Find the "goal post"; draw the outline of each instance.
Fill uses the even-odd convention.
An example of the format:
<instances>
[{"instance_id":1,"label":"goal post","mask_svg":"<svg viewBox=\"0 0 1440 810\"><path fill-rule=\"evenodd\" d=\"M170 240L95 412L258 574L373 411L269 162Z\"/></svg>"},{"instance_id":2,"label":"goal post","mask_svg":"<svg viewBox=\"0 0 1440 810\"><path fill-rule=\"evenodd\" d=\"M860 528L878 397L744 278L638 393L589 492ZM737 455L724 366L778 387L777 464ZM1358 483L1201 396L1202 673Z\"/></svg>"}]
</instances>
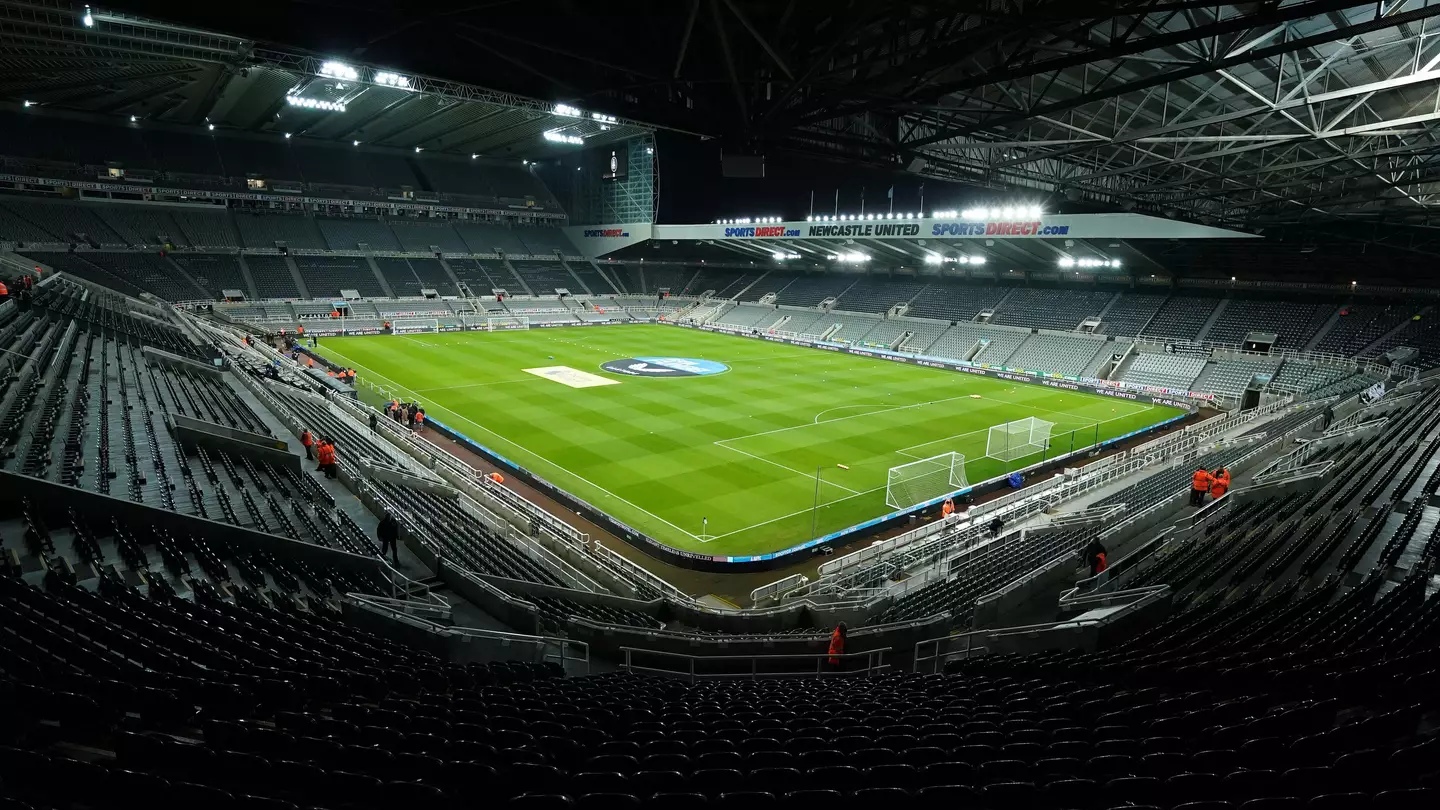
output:
<instances>
[{"instance_id":1,"label":"goal post","mask_svg":"<svg viewBox=\"0 0 1440 810\"><path fill-rule=\"evenodd\" d=\"M393 334L405 334L431 332L440 332L440 323L438 319L403 318L393 320L391 324L391 330Z\"/></svg>"},{"instance_id":2,"label":"goal post","mask_svg":"<svg viewBox=\"0 0 1440 810\"><path fill-rule=\"evenodd\" d=\"M965 469L965 456L951 452L890 468L887 475L886 503L891 509L904 510L940 498L968 487Z\"/></svg>"},{"instance_id":3,"label":"goal post","mask_svg":"<svg viewBox=\"0 0 1440 810\"><path fill-rule=\"evenodd\" d=\"M1033 417L1026 418L992 426L988 429L986 457L1005 462L1014 461L1047 450L1054 423Z\"/></svg>"},{"instance_id":4,"label":"goal post","mask_svg":"<svg viewBox=\"0 0 1440 810\"><path fill-rule=\"evenodd\" d=\"M528 330L530 327L530 320L528 316L512 316L493 316L487 317L487 328L490 331L507 330Z\"/></svg>"}]
</instances>

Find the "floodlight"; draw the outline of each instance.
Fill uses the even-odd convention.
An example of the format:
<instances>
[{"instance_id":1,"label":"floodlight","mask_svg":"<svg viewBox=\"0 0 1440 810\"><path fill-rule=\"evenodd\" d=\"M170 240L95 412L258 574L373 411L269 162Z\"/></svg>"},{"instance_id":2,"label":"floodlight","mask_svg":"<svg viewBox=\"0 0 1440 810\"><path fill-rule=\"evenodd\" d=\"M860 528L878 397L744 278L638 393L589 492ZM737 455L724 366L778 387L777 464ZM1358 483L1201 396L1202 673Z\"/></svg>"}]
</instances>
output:
<instances>
[{"instance_id":1,"label":"floodlight","mask_svg":"<svg viewBox=\"0 0 1440 810\"><path fill-rule=\"evenodd\" d=\"M1001 214L1003 218L1008 219L1014 219L1016 213L1014 207L1006 207L1001 210Z\"/></svg>"},{"instance_id":2,"label":"floodlight","mask_svg":"<svg viewBox=\"0 0 1440 810\"><path fill-rule=\"evenodd\" d=\"M412 88L412 81L407 77L396 73L385 71L375 73L374 81L376 84L408 90Z\"/></svg>"},{"instance_id":3,"label":"floodlight","mask_svg":"<svg viewBox=\"0 0 1440 810\"><path fill-rule=\"evenodd\" d=\"M359 80L359 72L355 68L340 62L331 60L324 62L319 71L319 75L340 79L349 80Z\"/></svg>"},{"instance_id":4,"label":"floodlight","mask_svg":"<svg viewBox=\"0 0 1440 810\"><path fill-rule=\"evenodd\" d=\"M1059 259L1059 266L1067 268L1075 266L1075 259L1068 257L1063 257Z\"/></svg>"},{"instance_id":5,"label":"floodlight","mask_svg":"<svg viewBox=\"0 0 1440 810\"><path fill-rule=\"evenodd\" d=\"M544 131L542 137L547 141L572 145L583 145L584 141L582 137L571 135L567 135L554 130Z\"/></svg>"},{"instance_id":6,"label":"floodlight","mask_svg":"<svg viewBox=\"0 0 1440 810\"><path fill-rule=\"evenodd\" d=\"M1118 269L1121 265L1121 260L1117 259L1111 259L1110 262L1110 266Z\"/></svg>"},{"instance_id":7,"label":"floodlight","mask_svg":"<svg viewBox=\"0 0 1440 810\"><path fill-rule=\"evenodd\" d=\"M472 153L471 158L472 160L478 158L478 153Z\"/></svg>"},{"instance_id":8,"label":"floodlight","mask_svg":"<svg viewBox=\"0 0 1440 810\"><path fill-rule=\"evenodd\" d=\"M554 114L562 116L573 117L581 117L584 113L579 109L566 104L557 104L554 109Z\"/></svg>"},{"instance_id":9,"label":"floodlight","mask_svg":"<svg viewBox=\"0 0 1440 810\"><path fill-rule=\"evenodd\" d=\"M984 265L987 261L986 257L982 256L971 257L971 263L978 265Z\"/></svg>"},{"instance_id":10,"label":"floodlight","mask_svg":"<svg viewBox=\"0 0 1440 810\"><path fill-rule=\"evenodd\" d=\"M32 106L35 102L26 99L23 103L23 108L28 108Z\"/></svg>"},{"instance_id":11,"label":"floodlight","mask_svg":"<svg viewBox=\"0 0 1440 810\"><path fill-rule=\"evenodd\" d=\"M924 261L928 264L938 264L942 262L942 257L936 254L926 254Z\"/></svg>"},{"instance_id":12,"label":"floodlight","mask_svg":"<svg viewBox=\"0 0 1440 810\"><path fill-rule=\"evenodd\" d=\"M652 147L647 147L646 150L646 154L649 155L653 155L654 153L654 148Z\"/></svg>"},{"instance_id":13,"label":"floodlight","mask_svg":"<svg viewBox=\"0 0 1440 810\"><path fill-rule=\"evenodd\" d=\"M813 216L807 216L806 218L806 222L810 222L813 221Z\"/></svg>"},{"instance_id":14,"label":"floodlight","mask_svg":"<svg viewBox=\"0 0 1440 810\"><path fill-rule=\"evenodd\" d=\"M414 151L415 153L419 153L423 151L422 147L418 145L414 147Z\"/></svg>"},{"instance_id":15,"label":"floodlight","mask_svg":"<svg viewBox=\"0 0 1440 810\"><path fill-rule=\"evenodd\" d=\"M215 127L216 126L212 123L206 125L209 131L214 131Z\"/></svg>"},{"instance_id":16,"label":"floodlight","mask_svg":"<svg viewBox=\"0 0 1440 810\"><path fill-rule=\"evenodd\" d=\"M288 132L284 132L284 136L286 139L290 139L292 137L292 133Z\"/></svg>"},{"instance_id":17,"label":"floodlight","mask_svg":"<svg viewBox=\"0 0 1440 810\"><path fill-rule=\"evenodd\" d=\"M90 9L90 6L87 5L82 19L82 24L86 27L94 27L95 22Z\"/></svg>"},{"instance_id":18,"label":"floodlight","mask_svg":"<svg viewBox=\"0 0 1440 810\"><path fill-rule=\"evenodd\" d=\"M132 114L129 118L129 119L131 123L135 123L137 120L137 116L133 115Z\"/></svg>"}]
</instances>

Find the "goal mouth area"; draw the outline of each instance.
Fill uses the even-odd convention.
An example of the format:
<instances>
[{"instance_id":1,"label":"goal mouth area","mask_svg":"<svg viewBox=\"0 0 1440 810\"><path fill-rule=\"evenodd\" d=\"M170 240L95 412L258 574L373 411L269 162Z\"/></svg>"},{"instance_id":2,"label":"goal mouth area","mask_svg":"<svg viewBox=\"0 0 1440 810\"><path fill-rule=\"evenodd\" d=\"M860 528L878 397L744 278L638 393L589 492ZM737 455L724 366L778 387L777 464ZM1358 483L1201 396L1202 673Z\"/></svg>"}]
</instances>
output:
<instances>
[{"instance_id":1,"label":"goal mouth area","mask_svg":"<svg viewBox=\"0 0 1440 810\"><path fill-rule=\"evenodd\" d=\"M1039 453L1044 453L1049 447L1050 439L1055 423L1037 418L1033 416L991 426L987 431L986 458L1008 463Z\"/></svg>"},{"instance_id":2,"label":"goal mouth area","mask_svg":"<svg viewBox=\"0 0 1440 810\"><path fill-rule=\"evenodd\" d=\"M887 471L886 506L896 510L908 510L937 501L966 489L969 485L965 470L965 456L953 451L891 468Z\"/></svg>"}]
</instances>

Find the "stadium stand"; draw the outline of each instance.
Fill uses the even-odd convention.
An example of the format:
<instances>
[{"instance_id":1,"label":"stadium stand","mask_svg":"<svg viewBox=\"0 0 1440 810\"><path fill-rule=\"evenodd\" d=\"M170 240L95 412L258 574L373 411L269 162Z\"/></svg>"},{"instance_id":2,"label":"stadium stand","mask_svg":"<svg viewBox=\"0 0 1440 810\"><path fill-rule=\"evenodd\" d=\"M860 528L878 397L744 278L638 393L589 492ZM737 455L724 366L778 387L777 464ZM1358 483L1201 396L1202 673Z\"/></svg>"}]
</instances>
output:
<instances>
[{"instance_id":1,"label":"stadium stand","mask_svg":"<svg viewBox=\"0 0 1440 810\"><path fill-rule=\"evenodd\" d=\"M327 246L314 218L302 215L259 214L236 210L233 217L245 246L251 248L274 248L281 244L290 249L302 249L325 250Z\"/></svg>"},{"instance_id":2,"label":"stadium stand","mask_svg":"<svg viewBox=\"0 0 1440 810\"><path fill-rule=\"evenodd\" d=\"M32 223L52 238L44 241L74 242L99 247L113 248L126 246L125 239L104 223L91 207L80 203L24 199L10 199L3 203L13 215Z\"/></svg>"},{"instance_id":3,"label":"stadium stand","mask_svg":"<svg viewBox=\"0 0 1440 810\"><path fill-rule=\"evenodd\" d=\"M434 252L434 251L463 253L471 251L449 222L433 222L422 220L410 220L402 218L389 218L387 222L391 231L395 234L403 250L410 251Z\"/></svg>"},{"instance_id":4,"label":"stadium stand","mask_svg":"<svg viewBox=\"0 0 1440 810\"><path fill-rule=\"evenodd\" d=\"M779 303L783 305L804 307L815 306L829 298L838 296L856 283L857 279L849 276L820 275L797 277L781 291L778 297Z\"/></svg>"},{"instance_id":5,"label":"stadium stand","mask_svg":"<svg viewBox=\"0 0 1440 810\"><path fill-rule=\"evenodd\" d=\"M519 276L529 287L535 295L555 295L556 288L564 288L575 292L576 285L575 280L563 266L553 263L512 261L511 266Z\"/></svg>"},{"instance_id":6,"label":"stadium stand","mask_svg":"<svg viewBox=\"0 0 1440 810\"><path fill-rule=\"evenodd\" d=\"M582 291L595 295L610 295L616 293L612 285L588 262L572 262L568 264L575 276L579 279L586 289Z\"/></svg>"},{"instance_id":7,"label":"stadium stand","mask_svg":"<svg viewBox=\"0 0 1440 810\"><path fill-rule=\"evenodd\" d=\"M422 285L419 279L415 274L409 261L403 258L381 257L374 257L373 261L395 294L402 297L419 296Z\"/></svg>"},{"instance_id":8,"label":"stadium stand","mask_svg":"<svg viewBox=\"0 0 1440 810\"><path fill-rule=\"evenodd\" d=\"M375 152L363 152L362 158L371 179L371 184L376 188L388 189L421 188L408 158L389 153Z\"/></svg>"},{"instance_id":9,"label":"stadium stand","mask_svg":"<svg viewBox=\"0 0 1440 810\"><path fill-rule=\"evenodd\" d=\"M870 279L866 278L858 281L846 291L837 304L837 309L861 312L884 313L896 304L907 302L927 286L924 282L902 279Z\"/></svg>"},{"instance_id":10,"label":"stadium stand","mask_svg":"<svg viewBox=\"0 0 1440 810\"><path fill-rule=\"evenodd\" d=\"M169 301L189 301L201 298L214 298L213 294L189 281L178 268L166 258L151 253L84 253L85 260L114 274L129 280L141 288Z\"/></svg>"},{"instance_id":11,"label":"stadium stand","mask_svg":"<svg viewBox=\"0 0 1440 810\"><path fill-rule=\"evenodd\" d=\"M1369 349L1369 353L1380 356L1390 349L1402 346L1413 348L1419 352L1419 363L1412 363L1428 369L1440 365L1440 319L1426 315L1417 320L1408 321L1404 328L1386 337L1375 344Z\"/></svg>"},{"instance_id":12,"label":"stadium stand","mask_svg":"<svg viewBox=\"0 0 1440 810\"><path fill-rule=\"evenodd\" d=\"M163 208L135 205L107 205L96 207L96 211L102 220L128 244L137 247L156 247L165 245L186 246L188 241L178 225Z\"/></svg>"},{"instance_id":13,"label":"stadium stand","mask_svg":"<svg viewBox=\"0 0 1440 810\"><path fill-rule=\"evenodd\" d=\"M204 254L174 253L168 256L199 285L217 299L221 298L221 291L225 289L235 289L244 292L247 296L252 295L237 259L233 256Z\"/></svg>"},{"instance_id":14,"label":"stadium stand","mask_svg":"<svg viewBox=\"0 0 1440 810\"><path fill-rule=\"evenodd\" d=\"M696 273L695 269L670 265L654 264L638 268L644 283L642 291L648 293L657 293L663 288L669 288L672 294L678 294Z\"/></svg>"},{"instance_id":15,"label":"stadium stand","mask_svg":"<svg viewBox=\"0 0 1440 810\"><path fill-rule=\"evenodd\" d=\"M1167 337L1192 340L1197 338L1221 299L1207 297L1174 295L1167 299L1150 320L1145 329L1146 333Z\"/></svg>"},{"instance_id":16,"label":"stadium stand","mask_svg":"<svg viewBox=\"0 0 1440 810\"><path fill-rule=\"evenodd\" d=\"M1279 366L1279 360L1254 358L1212 361L1192 384L1194 390L1198 390L1235 397L1242 393L1255 377L1273 378Z\"/></svg>"},{"instance_id":17,"label":"stadium stand","mask_svg":"<svg viewBox=\"0 0 1440 810\"><path fill-rule=\"evenodd\" d=\"M134 297L140 297L147 291L136 285L132 281L94 264L78 253L37 253L26 256L33 261L46 264L58 271L76 276L81 279L105 286Z\"/></svg>"},{"instance_id":18,"label":"stadium stand","mask_svg":"<svg viewBox=\"0 0 1440 810\"><path fill-rule=\"evenodd\" d=\"M262 298L299 298L300 294L285 258L276 256L252 255L245 259L258 292Z\"/></svg>"},{"instance_id":19,"label":"stadium stand","mask_svg":"<svg viewBox=\"0 0 1440 810\"><path fill-rule=\"evenodd\" d=\"M39 244L69 244L72 240L54 235L22 216L11 207L17 205L16 201L8 201L0 205L0 235L7 241L14 241L22 245ZM17 204L22 208L24 204Z\"/></svg>"},{"instance_id":20,"label":"stadium stand","mask_svg":"<svg viewBox=\"0 0 1440 810\"><path fill-rule=\"evenodd\" d=\"M758 279L740 294L740 301L754 303L764 296L771 293L778 293L794 281L796 277L771 272Z\"/></svg>"},{"instance_id":21,"label":"stadium stand","mask_svg":"<svg viewBox=\"0 0 1440 810\"><path fill-rule=\"evenodd\" d=\"M714 290L716 298L730 298L758 277L720 269L703 268L690 280L683 294L699 296L709 290Z\"/></svg>"},{"instance_id":22,"label":"stadium stand","mask_svg":"<svg viewBox=\"0 0 1440 810\"><path fill-rule=\"evenodd\" d=\"M529 249L515 234L512 229L499 225L489 225L470 222L456 222L453 227L468 247L468 252L486 254L500 253L521 255L528 254Z\"/></svg>"},{"instance_id":23,"label":"stadium stand","mask_svg":"<svg viewBox=\"0 0 1440 810\"><path fill-rule=\"evenodd\" d=\"M765 320L768 316L772 323L778 312L774 307L767 305L737 304L724 312L715 322L720 325L741 328L759 328L766 325Z\"/></svg>"},{"instance_id":24,"label":"stadium stand","mask_svg":"<svg viewBox=\"0 0 1440 810\"><path fill-rule=\"evenodd\" d=\"M1323 388L1344 378L1350 374L1346 368L1339 366L1309 364L1294 360L1287 359L1273 379L1272 387L1304 393Z\"/></svg>"},{"instance_id":25,"label":"stadium stand","mask_svg":"<svg viewBox=\"0 0 1440 810\"><path fill-rule=\"evenodd\" d=\"M1047 371L1078 376L1089 366L1096 355L1103 352L1108 355L1113 343L1094 339L1035 334L1031 336L1004 361L1007 367Z\"/></svg>"},{"instance_id":26,"label":"stadium stand","mask_svg":"<svg viewBox=\"0 0 1440 810\"><path fill-rule=\"evenodd\" d=\"M354 250L363 248L374 251L399 251L403 247L383 220L370 217L341 218L319 217L316 222L328 246L334 250Z\"/></svg>"},{"instance_id":27,"label":"stadium stand","mask_svg":"<svg viewBox=\"0 0 1440 810\"><path fill-rule=\"evenodd\" d=\"M1161 308L1168 296L1164 294L1156 294L1124 292L1120 294L1104 313L1100 330L1109 335L1133 336L1142 334L1151 320Z\"/></svg>"},{"instance_id":28,"label":"stadium stand","mask_svg":"<svg viewBox=\"0 0 1440 810\"><path fill-rule=\"evenodd\" d=\"M1300 349L1313 337L1335 311L1334 304L1301 303L1278 300L1263 300L1232 298L1206 335L1207 341L1240 345L1248 332L1274 333L1277 337L1276 347L1286 349Z\"/></svg>"},{"instance_id":29,"label":"stadium stand","mask_svg":"<svg viewBox=\"0 0 1440 810\"><path fill-rule=\"evenodd\" d=\"M415 277L419 279L422 288L435 289L439 295L457 295L458 291L439 260L427 258L409 258L408 261Z\"/></svg>"},{"instance_id":30,"label":"stadium stand","mask_svg":"<svg viewBox=\"0 0 1440 810\"><path fill-rule=\"evenodd\" d=\"M492 289L505 287L503 283L498 282L495 276L485 264L471 259L448 259L446 261L461 283L466 284L475 295L488 295Z\"/></svg>"},{"instance_id":31,"label":"stadium stand","mask_svg":"<svg viewBox=\"0 0 1440 810\"><path fill-rule=\"evenodd\" d=\"M976 325L956 324L942 334L930 346L918 353L997 366L1004 365L1007 358L1030 337L1025 332L984 328Z\"/></svg>"},{"instance_id":32,"label":"stadium stand","mask_svg":"<svg viewBox=\"0 0 1440 810\"><path fill-rule=\"evenodd\" d=\"M1153 386L1178 390L1192 390L1191 386L1205 368L1206 362L1204 357L1181 356L1166 354L1139 354L1128 361L1128 367L1123 370L1118 378L1122 381L1139 385Z\"/></svg>"},{"instance_id":33,"label":"stadium stand","mask_svg":"<svg viewBox=\"0 0 1440 810\"><path fill-rule=\"evenodd\" d=\"M1073 290L1058 296L1056 290L1017 288L997 307L991 322L995 324L1067 331L1074 331L1085 318L1098 316L1115 294L1108 292L1081 293Z\"/></svg>"},{"instance_id":34,"label":"stadium stand","mask_svg":"<svg viewBox=\"0 0 1440 810\"><path fill-rule=\"evenodd\" d=\"M929 285L911 301L908 315L913 317L930 318L949 321L970 321L981 311L994 308L1010 290L1006 288L994 286L973 286L947 282L937 282Z\"/></svg>"},{"instance_id":35,"label":"stadium stand","mask_svg":"<svg viewBox=\"0 0 1440 810\"><path fill-rule=\"evenodd\" d=\"M1379 304L1366 303L1343 306L1339 318L1333 327L1321 337L1316 346L1316 350L1349 356L1358 355L1385 335L1401 325L1419 311L1419 306L1401 303Z\"/></svg>"},{"instance_id":36,"label":"stadium stand","mask_svg":"<svg viewBox=\"0 0 1440 810\"><path fill-rule=\"evenodd\" d=\"M534 226L515 230L516 234L527 247L530 254L549 257L558 253L563 256L578 255L578 251L561 230L553 227Z\"/></svg>"},{"instance_id":37,"label":"stadium stand","mask_svg":"<svg viewBox=\"0 0 1440 810\"><path fill-rule=\"evenodd\" d=\"M294 261L312 297L328 297L339 296L342 289L355 289L362 297L371 298L385 297L385 293L364 257L350 257L296 256Z\"/></svg>"},{"instance_id":38,"label":"stadium stand","mask_svg":"<svg viewBox=\"0 0 1440 810\"><path fill-rule=\"evenodd\" d=\"M185 242L197 249L237 248L241 245L228 211L210 206L203 208L195 206L190 208L173 207L168 210L169 215L179 227Z\"/></svg>"}]
</instances>

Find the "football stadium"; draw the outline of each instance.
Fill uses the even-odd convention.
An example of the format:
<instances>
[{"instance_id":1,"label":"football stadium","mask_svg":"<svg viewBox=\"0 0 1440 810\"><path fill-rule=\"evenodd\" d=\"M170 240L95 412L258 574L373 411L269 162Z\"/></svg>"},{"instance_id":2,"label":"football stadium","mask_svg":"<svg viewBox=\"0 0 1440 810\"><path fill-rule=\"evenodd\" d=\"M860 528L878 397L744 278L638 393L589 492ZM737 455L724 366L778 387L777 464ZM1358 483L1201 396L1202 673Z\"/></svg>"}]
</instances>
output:
<instances>
[{"instance_id":1,"label":"football stadium","mask_svg":"<svg viewBox=\"0 0 1440 810\"><path fill-rule=\"evenodd\" d=\"M1440 256L1435 122L1440 116L1440 6L1428 0L889 2L856 5L735 0L206 5L0 1L0 810L87 810L136 802L237 810L898 806L1003 810L1429 810L1440 791Z\"/></svg>"}]
</instances>

